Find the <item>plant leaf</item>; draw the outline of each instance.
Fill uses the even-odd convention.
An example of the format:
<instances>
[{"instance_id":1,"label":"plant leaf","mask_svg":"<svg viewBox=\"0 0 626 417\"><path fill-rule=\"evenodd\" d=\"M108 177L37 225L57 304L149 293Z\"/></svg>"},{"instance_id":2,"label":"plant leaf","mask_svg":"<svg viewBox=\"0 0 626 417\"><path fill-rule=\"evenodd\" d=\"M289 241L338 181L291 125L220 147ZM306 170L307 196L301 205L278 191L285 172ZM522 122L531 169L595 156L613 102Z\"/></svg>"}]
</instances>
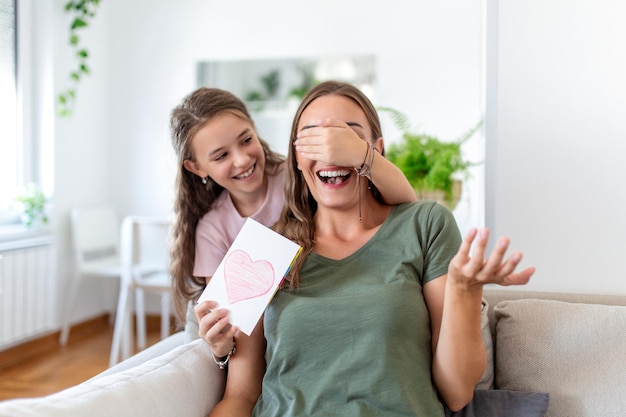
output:
<instances>
[{"instance_id":1,"label":"plant leaf","mask_svg":"<svg viewBox=\"0 0 626 417\"><path fill-rule=\"evenodd\" d=\"M87 23L82 19L78 17L76 18L75 18L71 25L70 29L73 30L80 28L87 27Z\"/></svg>"},{"instance_id":2,"label":"plant leaf","mask_svg":"<svg viewBox=\"0 0 626 417\"><path fill-rule=\"evenodd\" d=\"M401 112L396 109L389 107L381 106L377 108L379 111L388 113L395 126L403 132L407 132L410 128L410 123L408 118L405 114Z\"/></svg>"}]
</instances>

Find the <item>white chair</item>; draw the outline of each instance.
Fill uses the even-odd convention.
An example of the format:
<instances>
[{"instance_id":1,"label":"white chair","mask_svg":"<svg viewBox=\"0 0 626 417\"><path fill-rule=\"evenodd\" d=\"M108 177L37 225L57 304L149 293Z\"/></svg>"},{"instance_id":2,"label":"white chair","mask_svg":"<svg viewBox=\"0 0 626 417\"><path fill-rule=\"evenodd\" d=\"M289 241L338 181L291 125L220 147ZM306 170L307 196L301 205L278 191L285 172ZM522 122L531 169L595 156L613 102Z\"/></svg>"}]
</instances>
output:
<instances>
[{"instance_id":1,"label":"white chair","mask_svg":"<svg viewBox=\"0 0 626 417\"><path fill-rule=\"evenodd\" d=\"M157 292L161 297L161 339L167 337L170 333L171 278L169 271L169 258L167 241L170 225L168 219L136 216L128 216L122 221L120 250L121 258L121 278L120 291L110 358L110 367L131 356L132 336L131 326L132 300L131 295L134 289L138 339L137 344L138 350L143 350L146 346L146 330L144 304L144 291Z\"/></svg>"},{"instance_id":2,"label":"white chair","mask_svg":"<svg viewBox=\"0 0 626 417\"><path fill-rule=\"evenodd\" d=\"M72 245L75 259L75 272L69 289L68 298L65 302L65 308L60 337L60 345L65 345L69 339L70 326L76 303L79 288L83 280L88 277L106 277L118 279L121 275L119 252L119 225L114 208L109 206L94 206L96 207L76 208L71 210L70 215Z\"/></svg>"}]
</instances>

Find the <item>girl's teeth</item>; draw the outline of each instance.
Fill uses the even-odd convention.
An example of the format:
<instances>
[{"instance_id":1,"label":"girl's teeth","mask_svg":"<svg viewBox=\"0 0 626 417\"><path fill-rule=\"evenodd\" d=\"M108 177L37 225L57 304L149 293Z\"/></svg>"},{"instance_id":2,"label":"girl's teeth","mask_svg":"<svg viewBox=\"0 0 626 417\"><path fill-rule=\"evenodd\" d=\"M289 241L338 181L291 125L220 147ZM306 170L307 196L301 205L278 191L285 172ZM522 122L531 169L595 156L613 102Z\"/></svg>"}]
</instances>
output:
<instances>
[{"instance_id":1,"label":"girl's teeth","mask_svg":"<svg viewBox=\"0 0 626 417\"><path fill-rule=\"evenodd\" d=\"M252 166L248 171L238 176L235 177L238 179L242 179L246 178L252 174L254 170L254 166Z\"/></svg>"}]
</instances>

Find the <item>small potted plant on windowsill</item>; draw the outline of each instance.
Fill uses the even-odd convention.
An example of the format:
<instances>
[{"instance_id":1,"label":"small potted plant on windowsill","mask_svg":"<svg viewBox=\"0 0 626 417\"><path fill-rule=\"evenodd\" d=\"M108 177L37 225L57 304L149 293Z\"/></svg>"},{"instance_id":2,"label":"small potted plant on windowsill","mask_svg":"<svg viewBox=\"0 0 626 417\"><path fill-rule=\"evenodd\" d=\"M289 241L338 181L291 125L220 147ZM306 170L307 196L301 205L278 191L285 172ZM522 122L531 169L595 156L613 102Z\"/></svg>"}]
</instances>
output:
<instances>
[{"instance_id":1,"label":"small potted plant on windowsill","mask_svg":"<svg viewBox=\"0 0 626 417\"><path fill-rule=\"evenodd\" d=\"M482 125L482 121L466 132L458 140L447 142L443 141L433 136L413 131L407 116L394 108L386 107L379 107L378 110L389 115L394 124L402 132L402 140L389 146L386 151L387 158L400 168L416 191L419 200L434 200L445 205L451 210L455 208L460 199L462 187L462 179L468 178L470 167L481 164L468 161L463 156L461 145L474 135Z\"/></svg>"},{"instance_id":2,"label":"small potted plant on windowsill","mask_svg":"<svg viewBox=\"0 0 626 417\"><path fill-rule=\"evenodd\" d=\"M44 193L38 185L32 183L27 186L22 194L15 198L15 201L21 206L22 220L23 224L28 228L37 228L46 226L48 224L49 220L47 212L50 199Z\"/></svg>"}]
</instances>

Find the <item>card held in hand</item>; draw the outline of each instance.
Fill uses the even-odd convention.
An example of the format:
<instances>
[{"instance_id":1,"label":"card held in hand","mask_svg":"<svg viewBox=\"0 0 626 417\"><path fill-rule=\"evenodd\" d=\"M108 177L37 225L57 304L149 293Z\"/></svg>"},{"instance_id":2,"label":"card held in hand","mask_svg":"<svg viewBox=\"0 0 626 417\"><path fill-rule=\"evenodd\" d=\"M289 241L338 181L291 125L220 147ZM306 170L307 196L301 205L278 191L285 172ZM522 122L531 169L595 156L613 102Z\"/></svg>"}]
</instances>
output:
<instances>
[{"instance_id":1,"label":"card held in hand","mask_svg":"<svg viewBox=\"0 0 626 417\"><path fill-rule=\"evenodd\" d=\"M212 300L218 302L218 308L224 308L229 310L230 323L240 328L245 334L250 335L267 306L302 249L300 246L265 226L248 217L198 301Z\"/></svg>"}]
</instances>

